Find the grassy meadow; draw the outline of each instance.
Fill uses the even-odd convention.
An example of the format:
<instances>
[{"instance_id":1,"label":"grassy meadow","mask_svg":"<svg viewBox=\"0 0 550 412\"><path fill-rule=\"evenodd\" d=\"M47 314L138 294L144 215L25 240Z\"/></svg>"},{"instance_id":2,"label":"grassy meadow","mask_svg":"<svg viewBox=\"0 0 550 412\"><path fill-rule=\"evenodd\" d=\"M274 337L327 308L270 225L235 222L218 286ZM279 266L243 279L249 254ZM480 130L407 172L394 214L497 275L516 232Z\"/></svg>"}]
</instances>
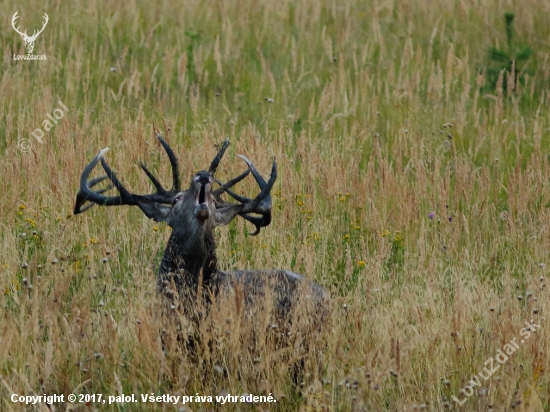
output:
<instances>
[{"instance_id":1,"label":"grassy meadow","mask_svg":"<svg viewBox=\"0 0 550 412\"><path fill-rule=\"evenodd\" d=\"M0 102L0 405L2 411L88 410L245 411L403 411L407 410L550 411L550 333L548 287L550 263L550 2L539 0L344 0L251 1L237 0L40 2L7 0L2 6ZM134 193L152 193L153 187L138 165L141 160L169 187L170 165L153 132L159 128L178 155L184 183L197 170L207 168L216 152L214 145L229 136L232 142L216 175L224 181L246 169L237 154L246 154L266 177L275 156L280 174L273 190L273 223L254 238L248 235L254 228L241 218L217 230L219 264L224 270L282 268L300 273L330 290L334 304L331 320L317 349L323 372L306 360L301 387L294 387L287 371L293 363L291 347L284 356L266 346L259 357L251 356L246 325L211 324L215 344L194 354L205 362L192 362L183 350L163 353L160 336L170 328L160 314L161 299L156 293L156 271L171 229L146 218L137 207L96 207L77 217L72 212L82 169L102 147L110 147L105 159ZM276 403L103 404L94 402L28 406L10 401L12 395L70 394L82 394L229 395L274 395ZM489 47L508 50L504 19L504 12L515 13L512 49L532 48L530 57L514 66L520 81L500 70L503 63L489 59ZM34 53L47 55L47 61L15 61L12 55L25 54L24 43L9 23L18 9L21 29L39 29L45 11L50 21L36 41ZM32 134L62 101L69 111L39 142ZM492 377L482 370L511 342L518 344L506 361L494 361ZM258 190L251 178L239 185L239 192L253 197ZM525 321L541 326L526 337Z\"/></svg>"}]
</instances>

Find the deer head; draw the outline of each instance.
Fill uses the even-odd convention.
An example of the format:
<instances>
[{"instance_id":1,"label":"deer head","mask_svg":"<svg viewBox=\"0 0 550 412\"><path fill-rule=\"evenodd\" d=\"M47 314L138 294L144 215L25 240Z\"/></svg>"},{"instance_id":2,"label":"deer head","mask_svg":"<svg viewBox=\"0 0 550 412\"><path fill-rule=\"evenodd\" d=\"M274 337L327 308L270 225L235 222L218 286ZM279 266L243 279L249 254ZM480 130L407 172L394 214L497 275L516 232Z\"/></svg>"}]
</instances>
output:
<instances>
[{"instance_id":1,"label":"deer head","mask_svg":"<svg viewBox=\"0 0 550 412\"><path fill-rule=\"evenodd\" d=\"M41 29L37 31L36 29L31 37L27 35L27 30L21 32L18 26L16 28L16 21L18 17L18 11L16 11L12 18L12 26L17 33L20 34L25 43L25 47L28 54L32 54L36 40L39 35L44 29L49 21L49 17L45 12L44 16L44 20L43 25Z\"/></svg>"},{"instance_id":2,"label":"deer head","mask_svg":"<svg viewBox=\"0 0 550 412\"><path fill-rule=\"evenodd\" d=\"M161 272L167 272L180 266L171 263L177 258L196 259L202 266L209 255L215 264L213 233L213 227L226 225L238 215L255 225L256 230L252 235L258 234L261 228L271 224L271 200L270 191L277 177L276 164L274 160L270 178L267 183L256 169L251 161L244 156L240 156L248 166L247 171L223 184L213 176L229 144L229 138L224 141L208 170L203 170L194 174L187 190L181 191L178 161L172 149L161 136L156 135L167 154L172 168L172 190L166 190L143 163L141 167L156 188L156 193L144 195L130 193L121 183L103 158L108 148L101 150L89 164L85 167L80 180L80 189L77 195L74 213L79 214L96 204L103 206L134 205L139 207L146 216L156 221L166 222L172 229L172 235L165 253L165 260L172 262L161 267ZM247 198L234 193L230 188L248 176L251 172L262 191L253 199ZM100 161L106 175L89 180L90 173ZM112 185L95 191L91 188L108 178ZM103 193L114 187L119 191L119 196L104 196ZM222 200L222 193L227 193L238 202L233 203ZM217 189L213 189L214 182L220 185ZM172 260L167 254L175 255Z\"/></svg>"}]
</instances>

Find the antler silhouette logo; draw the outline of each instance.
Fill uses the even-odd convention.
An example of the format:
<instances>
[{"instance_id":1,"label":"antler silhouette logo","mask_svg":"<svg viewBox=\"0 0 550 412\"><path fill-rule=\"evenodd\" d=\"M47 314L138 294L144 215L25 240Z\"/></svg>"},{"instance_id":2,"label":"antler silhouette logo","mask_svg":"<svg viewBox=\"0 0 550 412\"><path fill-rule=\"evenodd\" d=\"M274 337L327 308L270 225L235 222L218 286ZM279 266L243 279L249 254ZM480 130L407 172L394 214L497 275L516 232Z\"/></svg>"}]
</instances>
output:
<instances>
[{"instance_id":1,"label":"antler silhouette logo","mask_svg":"<svg viewBox=\"0 0 550 412\"><path fill-rule=\"evenodd\" d=\"M36 40L39 35L44 29L49 21L49 17L45 12L44 16L44 20L42 28L39 30L34 30L33 35L31 36L27 35L27 29L22 33L17 25L16 27L16 21L19 16L17 10L12 18L12 26L17 33L20 34L25 43L25 47L28 54L32 54Z\"/></svg>"}]
</instances>

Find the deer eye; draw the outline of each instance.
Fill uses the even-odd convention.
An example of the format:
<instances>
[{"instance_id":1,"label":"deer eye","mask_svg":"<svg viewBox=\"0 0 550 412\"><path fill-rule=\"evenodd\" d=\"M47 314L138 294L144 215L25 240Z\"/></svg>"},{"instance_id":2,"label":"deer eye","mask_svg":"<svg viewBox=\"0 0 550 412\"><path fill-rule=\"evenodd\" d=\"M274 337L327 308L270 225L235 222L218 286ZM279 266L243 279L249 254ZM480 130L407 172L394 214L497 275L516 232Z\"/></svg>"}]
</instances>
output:
<instances>
[{"instance_id":1,"label":"deer eye","mask_svg":"<svg viewBox=\"0 0 550 412\"><path fill-rule=\"evenodd\" d=\"M180 200L181 196L176 196L173 200L173 205L174 205Z\"/></svg>"}]
</instances>

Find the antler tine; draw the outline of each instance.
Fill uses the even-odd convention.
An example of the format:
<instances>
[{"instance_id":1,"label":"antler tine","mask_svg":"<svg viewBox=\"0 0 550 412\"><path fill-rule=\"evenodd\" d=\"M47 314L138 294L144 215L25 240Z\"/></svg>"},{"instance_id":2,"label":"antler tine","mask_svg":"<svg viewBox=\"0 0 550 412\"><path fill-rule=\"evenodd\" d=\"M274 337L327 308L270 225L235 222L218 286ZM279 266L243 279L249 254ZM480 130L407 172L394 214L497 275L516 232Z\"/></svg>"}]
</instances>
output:
<instances>
[{"instance_id":1,"label":"antler tine","mask_svg":"<svg viewBox=\"0 0 550 412\"><path fill-rule=\"evenodd\" d=\"M268 182L265 181L249 159L244 156L239 155L247 164L255 179L262 190L253 200L239 195L229 189L225 190L230 196L244 205L243 209L238 214L256 226L256 231L250 235L257 235L260 231L261 228L269 225L271 221L271 212L272 204L270 192L277 178L277 168L275 158L273 161L272 169L270 178ZM262 216L253 216L249 213L255 213Z\"/></svg>"},{"instance_id":2,"label":"antler tine","mask_svg":"<svg viewBox=\"0 0 550 412\"><path fill-rule=\"evenodd\" d=\"M250 166L245 172L223 184L218 178L213 177L216 182L221 186L212 192L217 201L226 204L228 203L220 200L220 195L227 191L233 186L245 178L250 173L251 169ZM223 156L229 145L229 136L218 146L218 152L216 156L211 163L209 168L209 172L213 175L216 171Z\"/></svg>"},{"instance_id":3,"label":"antler tine","mask_svg":"<svg viewBox=\"0 0 550 412\"><path fill-rule=\"evenodd\" d=\"M244 179L251 171L250 167L247 170L240 175L232 179L225 183L222 183L221 181L214 177L214 179L219 185L220 183L220 187L212 192L213 195L218 199L221 194L227 191L233 186L237 183Z\"/></svg>"},{"instance_id":4,"label":"antler tine","mask_svg":"<svg viewBox=\"0 0 550 412\"><path fill-rule=\"evenodd\" d=\"M181 183L179 173L179 167L177 158L173 151L166 141L162 137L160 134L157 134L157 137L167 154L169 158L171 164L173 179L173 186L172 191L176 193L181 192Z\"/></svg>"},{"instance_id":5,"label":"antler tine","mask_svg":"<svg viewBox=\"0 0 550 412\"><path fill-rule=\"evenodd\" d=\"M211 163L209 170L214 175L224 154L229 145L229 137L227 137L223 143L219 146L217 155L216 156Z\"/></svg>"},{"instance_id":6,"label":"antler tine","mask_svg":"<svg viewBox=\"0 0 550 412\"><path fill-rule=\"evenodd\" d=\"M140 166L145 173L152 182L158 192L165 193L166 193L166 191L161 184L156 178L148 169L144 163L140 163Z\"/></svg>"},{"instance_id":7,"label":"antler tine","mask_svg":"<svg viewBox=\"0 0 550 412\"><path fill-rule=\"evenodd\" d=\"M267 213L265 213L260 216L255 216L248 214L240 214L241 218L242 217L251 223L256 227L256 231L250 233L251 236L255 236L260 233L261 227L265 227L269 225L270 224L272 219L271 214L271 212Z\"/></svg>"},{"instance_id":8,"label":"antler tine","mask_svg":"<svg viewBox=\"0 0 550 412\"><path fill-rule=\"evenodd\" d=\"M88 200L87 198L83 198L80 202L78 196L80 196L80 191L77 195L77 206L75 206L75 214L82 213L90 208L96 204L92 202L87 204L87 205L82 207L82 204ZM88 182L88 187L90 189L107 178L107 175L104 175L93 179ZM106 187L94 192L98 194L102 194L114 187L111 183L110 185ZM78 205L80 206L77 212Z\"/></svg>"},{"instance_id":9,"label":"antler tine","mask_svg":"<svg viewBox=\"0 0 550 412\"><path fill-rule=\"evenodd\" d=\"M252 173L261 190L260 194L253 200L239 195L235 196L227 191L234 198L242 203L246 203L245 207L242 211L242 213L248 213L253 212L257 213L261 212L265 212L271 209L271 199L270 192L277 178L277 167L275 159L273 161L271 175L269 181L266 183L251 161L243 155L239 155L247 164L251 170Z\"/></svg>"},{"instance_id":10,"label":"antler tine","mask_svg":"<svg viewBox=\"0 0 550 412\"><path fill-rule=\"evenodd\" d=\"M93 191L90 189L110 176L106 175L95 178L88 182L88 179L91 172L101 159L104 163L103 156L109 149L108 147L101 150L88 165L84 169L80 181L80 189L77 195L74 211L74 214L82 213L91 207L95 204L99 204L107 206L114 205L123 205L121 196L104 196L101 194L113 187L111 186L97 191ZM87 201L92 202L91 204L82 207Z\"/></svg>"},{"instance_id":11,"label":"antler tine","mask_svg":"<svg viewBox=\"0 0 550 412\"><path fill-rule=\"evenodd\" d=\"M106 173L108 177L119 192L122 203L120 204L129 205L136 205L132 198L132 194L123 186L116 176L116 175L108 165L104 158L102 156L100 159L102 166Z\"/></svg>"}]
</instances>

